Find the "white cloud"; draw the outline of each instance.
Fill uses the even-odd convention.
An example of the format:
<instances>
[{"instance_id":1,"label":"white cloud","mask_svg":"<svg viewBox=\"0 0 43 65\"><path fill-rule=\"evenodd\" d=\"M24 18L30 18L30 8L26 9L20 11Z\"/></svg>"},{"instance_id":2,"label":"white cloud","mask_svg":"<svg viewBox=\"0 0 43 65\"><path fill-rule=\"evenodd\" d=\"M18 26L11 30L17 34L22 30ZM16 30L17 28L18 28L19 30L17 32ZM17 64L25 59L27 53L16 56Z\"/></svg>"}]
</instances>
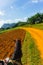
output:
<instances>
[{"instance_id":1,"label":"white cloud","mask_svg":"<svg viewBox=\"0 0 43 65\"><path fill-rule=\"evenodd\" d=\"M40 1L36 0L32 0L32 3L38 3Z\"/></svg>"},{"instance_id":2,"label":"white cloud","mask_svg":"<svg viewBox=\"0 0 43 65\"><path fill-rule=\"evenodd\" d=\"M0 20L0 27L5 23L13 23L15 21L13 20Z\"/></svg>"},{"instance_id":3,"label":"white cloud","mask_svg":"<svg viewBox=\"0 0 43 65\"><path fill-rule=\"evenodd\" d=\"M4 16L5 14L5 12L4 11L0 11L0 16Z\"/></svg>"},{"instance_id":4,"label":"white cloud","mask_svg":"<svg viewBox=\"0 0 43 65\"><path fill-rule=\"evenodd\" d=\"M25 18L21 18L15 19L15 22L22 21L22 22L26 22L27 18L28 17L23 17Z\"/></svg>"},{"instance_id":5,"label":"white cloud","mask_svg":"<svg viewBox=\"0 0 43 65\"><path fill-rule=\"evenodd\" d=\"M43 0L32 0L32 4L33 3L43 2Z\"/></svg>"},{"instance_id":6,"label":"white cloud","mask_svg":"<svg viewBox=\"0 0 43 65\"><path fill-rule=\"evenodd\" d=\"M26 22L27 18L28 17L25 17L21 19L22 18L20 18L13 20L8 19L10 20L1 20L0 18L0 27L5 23L18 23L16 22L21 21Z\"/></svg>"},{"instance_id":7,"label":"white cloud","mask_svg":"<svg viewBox=\"0 0 43 65\"><path fill-rule=\"evenodd\" d=\"M4 24L4 20L0 20L0 27Z\"/></svg>"},{"instance_id":8,"label":"white cloud","mask_svg":"<svg viewBox=\"0 0 43 65\"><path fill-rule=\"evenodd\" d=\"M23 9L25 9L29 6L31 6L31 4L36 3L36 4L40 2L43 2L43 0L29 0L22 6L20 7Z\"/></svg>"},{"instance_id":9,"label":"white cloud","mask_svg":"<svg viewBox=\"0 0 43 65\"><path fill-rule=\"evenodd\" d=\"M16 4L14 3L18 0L0 0L0 8L2 8L2 9L7 6L9 6L13 3Z\"/></svg>"},{"instance_id":10,"label":"white cloud","mask_svg":"<svg viewBox=\"0 0 43 65\"><path fill-rule=\"evenodd\" d=\"M12 9L13 9L13 6L9 7Z\"/></svg>"}]
</instances>

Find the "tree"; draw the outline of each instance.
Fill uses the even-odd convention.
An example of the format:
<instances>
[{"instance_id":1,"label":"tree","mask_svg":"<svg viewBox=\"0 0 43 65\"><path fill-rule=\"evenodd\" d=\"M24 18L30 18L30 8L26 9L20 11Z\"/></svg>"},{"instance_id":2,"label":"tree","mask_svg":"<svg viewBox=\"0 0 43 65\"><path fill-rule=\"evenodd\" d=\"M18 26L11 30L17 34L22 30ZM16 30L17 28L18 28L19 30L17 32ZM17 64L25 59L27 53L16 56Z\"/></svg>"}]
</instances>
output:
<instances>
[{"instance_id":1,"label":"tree","mask_svg":"<svg viewBox=\"0 0 43 65\"><path fill-rule=\"evenodd\" d=\"M27 22L30 24L41 23L43 22L43 14L39 13L38 13L33 16L27 19Z\"/></svg>"},{"instance_id":2,"label":"tree","mask_svg":"<svg viewBox=\"0 0 43 65\"><path fill-rule=\"evenodd\" d=\"M43 14L41 14L41 19L43 23Z\"/></svg>"}]
</instances>

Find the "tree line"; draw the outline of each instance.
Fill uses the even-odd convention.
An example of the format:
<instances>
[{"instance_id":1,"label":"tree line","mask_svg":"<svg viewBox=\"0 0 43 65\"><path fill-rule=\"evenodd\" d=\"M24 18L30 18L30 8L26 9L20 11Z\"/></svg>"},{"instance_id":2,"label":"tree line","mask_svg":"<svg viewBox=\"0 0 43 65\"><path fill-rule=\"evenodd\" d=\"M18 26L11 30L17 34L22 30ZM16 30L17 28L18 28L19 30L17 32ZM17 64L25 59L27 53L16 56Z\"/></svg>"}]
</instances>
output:
<instances>
[{"instance_id":1,"label":"tree line","mask_svg":"<svg viewBox=\"0 0 43 65\"><path fill-rule=\"evenodd\" d=\"M16 28L14 27L22 26L30 24L34 24L43 23L43 13L38 13L34 15L29 18L28 17L26 22L22 21L18 21L18 23L17 23L13 26L11 28ZM0 28L0 30L6 30L4 28ZM11 27L7 27L6 29L11 29L9 28Z\"/></svg>"},{"instance_id":2,"label":"tree line","mask_svg":"<svg viewBox=\"0 0 43 65\"><path fill-rule=\"evenodd\" d=\"M34 24L43 23L43 13L37 13L34 15L29 18L28 17L26 22L21 21L17 21L19 22L15 25L15 27L22 26L29 24Z\"/></svg>"},{"instance_id":3,"label":"tree line","mask_svg":"<svg viewBox=\"0 0 43 65\"><path fill-rule=\"evenodd\" d=\"M42 23L43 23L43 13L38 13L34 15L27 19L27 22L30 24Z\"/></svg>"}]
</instances>

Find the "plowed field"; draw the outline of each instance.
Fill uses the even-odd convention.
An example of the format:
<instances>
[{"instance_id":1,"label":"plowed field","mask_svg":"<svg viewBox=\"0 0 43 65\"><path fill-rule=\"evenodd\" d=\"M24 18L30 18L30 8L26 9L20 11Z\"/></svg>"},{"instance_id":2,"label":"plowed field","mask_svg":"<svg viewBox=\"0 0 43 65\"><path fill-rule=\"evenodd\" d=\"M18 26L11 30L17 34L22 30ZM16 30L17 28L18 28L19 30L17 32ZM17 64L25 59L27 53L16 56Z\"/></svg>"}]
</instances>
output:
<instances>
[{"instance_id":1,"label":"plowed field","mask_svg":"<svg viewBox=\"0 0 43 65\"><path fill-rule=\"evenodd\" d=\"M23 41L25 36L25 32L26 33L23 29L16 29L18 30L14 30L10 31L0 34L0 59L5 59L7 57L11 57L14 51L15 45L15 44L14 40L18 39L22 39L20 40Z\"/></svg>"}]
</instances>

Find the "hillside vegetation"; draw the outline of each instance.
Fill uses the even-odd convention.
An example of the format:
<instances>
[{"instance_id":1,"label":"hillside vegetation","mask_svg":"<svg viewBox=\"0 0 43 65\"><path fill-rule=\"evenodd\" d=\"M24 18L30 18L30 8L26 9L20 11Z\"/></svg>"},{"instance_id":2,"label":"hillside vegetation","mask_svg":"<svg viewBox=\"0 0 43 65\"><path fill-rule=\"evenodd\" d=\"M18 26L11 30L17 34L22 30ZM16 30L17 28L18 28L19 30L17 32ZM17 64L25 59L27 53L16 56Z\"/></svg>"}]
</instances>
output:
<instances>
[{"instance_id":1,"label":"hillside vegetation","mask_svg":"<svg viewBox=\"0 0 43 65\"><path fill-rule=\"evenodd\" d=\"M35 28L43 30L43 23L38 23L40 24L32 24L34 25L27 24L23 26L20 27L24 27Z\"/></svg>"},{"instance_id":2,"label":"hillside vegetation","mask_svg":"<svg viewBox=\"0 0 43 65\"><path fill-rule=\"evenodd\" d=\"M27 18L26 22L24 21L17 21L19 22L15 24L14 22L15 26L14 24L11 28L10 27L6 28L1 28L0 30L6 30L13 28L24 26L29 26L29 27L33 25L35 26L37 24L43 23L43 13L38 13L32 16ZM5 27L7 25L6 23ZM11 25L12 25L12 24L11 23Z\"/></svg>"},{"instance_id":3,"label":"hillside vegetation","mask_svg":"<svg viewBox=\"0 0 43 65\"><path fill-rule=\"evenodd\" d=\"M27 22L20 22L20 21L16 25L15 27L14 26L11 29L9 28L8 29L0 29L0 49L1 51L0 51L0 59L5 59L6 57L10 57L11 59L14 49L15 46L14 46L14 40L15 40L19 38L22 40L22 53L23 53L23 56L22 56L22 63L23 65L43 65L42 63L42 60L40 56L40 51L38 50L37 46L34 41L33 41L34 39L32 39L31 35L29 34L29 32L26 31L26 30L20 29L22 27L38 28L38 29L42 29L43 30L43 14L39 14L39 13L36 14L30 18L27 19ZM16 27L16 28L15 28ZM13 50L13 51L12 51Z\"/></svg>"},{"instance_id":4,"label":"hillside vegetation","mask_svg":"<svg viewBox=\"0 0 43 65\"><path fill-rule=\"evenodd\" d=\"M29 26L35 24L43 23L43 13L38 13L34 15L29 18L28 17L26 22L20 21L17 23L16 27L23 26Z\"/></svg>"}]
</instances>

